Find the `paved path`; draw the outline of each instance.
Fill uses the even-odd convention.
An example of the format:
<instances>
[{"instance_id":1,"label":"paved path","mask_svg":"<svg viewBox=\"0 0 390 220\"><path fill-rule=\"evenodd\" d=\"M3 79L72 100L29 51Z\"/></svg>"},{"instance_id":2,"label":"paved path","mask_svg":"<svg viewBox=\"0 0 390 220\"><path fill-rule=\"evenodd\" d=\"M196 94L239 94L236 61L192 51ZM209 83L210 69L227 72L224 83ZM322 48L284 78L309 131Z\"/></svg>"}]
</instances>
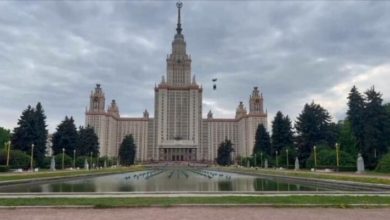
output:
<instances>
[{"instance_id":1,"label":"paved path","mask_svg":"<svg viewBox=\"0 0 390 220\"><path fill-rule=\"evenodd\" d=\"M54 219L59 220L75 220L80 219L84 220L89 219L97 220L104 219L127 220L131 219L172 220L198 220L205 219L209 220L216 219L222 219L226 220L241 219L250 220L254 219L279 220L290 220L294 219L301 220L307 219L320 220L332 220L337 219L350 220L365 220L369 219L382 220L390 220L390 209L345 209L323 208L273 208L239 207L227 208L215 207L211 208L201 207L174 207L172 208L130 208L126 209L122 208L114 209L66 209L34 208L0 209L0 220L23 220L27 219L32 220L50 220Z\"/></svg>"}]
</instances>

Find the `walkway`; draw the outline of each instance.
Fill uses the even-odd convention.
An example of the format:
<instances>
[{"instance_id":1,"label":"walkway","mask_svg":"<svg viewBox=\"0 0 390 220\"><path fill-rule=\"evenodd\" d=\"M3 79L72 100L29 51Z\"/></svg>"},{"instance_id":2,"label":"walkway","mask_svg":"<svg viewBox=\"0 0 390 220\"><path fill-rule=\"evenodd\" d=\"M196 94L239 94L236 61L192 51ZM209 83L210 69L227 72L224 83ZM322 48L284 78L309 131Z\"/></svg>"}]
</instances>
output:
<instances>
[{"instance_id":1,"label":"walkway","mask_svg":"<svg viewBox=\"0 0 390 220\"><path fill-rule=\"evenodd\" d=\"M140 219L163 220L167 219L172 220L176 220L222 219L226 220L241 219L250 220L254 219L281 220L291 220L295 219L302 220L306 219L323 220L343 219L344 220L365 220L369 219L382 220L386 220L390 219L390 209L355 209L315 208L270 208L248 207L233 207L229 208L215 207L211 208L199 207L173 207L171 208L130 208L126 209L122 208L114 209L77 209L71 208L61 209L39 208L0 209L0 219L5 220L50 220L54 219L59 220L95 219L93 220L108 219L122 220L135 219Z\"/></svg>"}]
</instances>

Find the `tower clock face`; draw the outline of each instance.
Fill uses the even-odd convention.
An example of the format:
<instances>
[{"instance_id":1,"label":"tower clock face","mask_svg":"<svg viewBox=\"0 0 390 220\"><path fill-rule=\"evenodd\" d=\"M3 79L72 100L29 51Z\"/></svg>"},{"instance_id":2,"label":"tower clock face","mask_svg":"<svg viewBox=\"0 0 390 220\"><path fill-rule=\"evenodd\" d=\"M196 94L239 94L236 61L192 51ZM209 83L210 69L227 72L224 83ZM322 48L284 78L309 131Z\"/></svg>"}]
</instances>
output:
<instances>
[{"instance_id":1,"label":"tower clock face","mask_svg":"<svg viewBox=\"0 0 390 220\"><path fill-rule=\"evenodd\" d=\"M255 103L259 103L260 101L261 100L257 99L256 98Z\"/></svg>"},{"instance_id":2,"label":"tower clock face","mask_svg":"<svg viewBox=\"0 0 390 220\"><path fill-rule=\"evenodd\" d=\"M178 58L177 63L179 63L180 65L181 61L180 58L179 60Z\"/></svg>"}]
</instances>

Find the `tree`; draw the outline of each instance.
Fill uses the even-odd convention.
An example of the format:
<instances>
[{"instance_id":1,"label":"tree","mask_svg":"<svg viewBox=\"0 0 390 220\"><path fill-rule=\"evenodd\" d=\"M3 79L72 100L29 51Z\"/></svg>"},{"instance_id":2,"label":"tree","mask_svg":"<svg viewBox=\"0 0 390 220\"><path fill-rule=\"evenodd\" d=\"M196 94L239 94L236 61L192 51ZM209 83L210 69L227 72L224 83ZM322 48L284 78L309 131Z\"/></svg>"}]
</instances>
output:
<instances>
[{"instance_id":1,"label":"tree","mask_svg":"<svg viewBox=\"0 0 390 220\"><path fill-rule=\"evenodd\" d=\"M375 91L374 87L373 87L365 92L366 98L365 108L364 115L364 142L362 152L363 156L365 160L365 164L370 168L374 168L377 163L379 158L383 155L387 153L389 144L388 138L390 135L390 117L382 103L381 93Z\"/></svg>"},{"instance_id":2,"label":"tree","mask_svg":"<svg viewBox=\"0 0 390 220\"><path fill-rule=\"evenodd\" d=\"M229 140L227 139L223 142L222 142L218 148L217 157L217 163L220 165L224 166L231 165L233 161L232 162L231 154L234 150L232 146L232 142Z\"/></svg>"},{"instance_id":3,"label":"tree","mask_svg":"<svg viewBox=\"0 0 390 220\"><path fill-rule=\"evenodd\" d=\"M135 145L133 136L131 134L126 136L125 136L120 146L119 151L119 161L121 165L129 166L130 165L134 164L135 160L136 150L136 145Z\"/></svg>"},{"instance_id":4,"label":"tree","mask_svg":"<svg viewBox=\"0 0 390 220\"><path fill-rule=\"evenodd\" d=\"M271 135L272 143L272 149L280 152L281 149L288 146L292 146L293 144L293 134L292 130L291 121L288 116L283 116L282 112L278 111L272 123L272 137Z\"/></svg>"},{"instance_id":5,"label":"tree","mask_svg":"<svg viewBox=\"0 0 390 220\"><path fill-rule=\"evenodd\" d=\"M357 86L353 86L348 96L348 102L347 119L350 123L351 124L352 132L356 139L358 149L361 150L364 142L364 123L365 125L364 119L365 105L363 96L360 93L356 87Z\"/></svg>"},{"instance_id":6,"label":"tree","mask_svg":"<svg viewBox=\"0 0 390 220\"><path fill-rule=\"evenodd\" d=\"M68 118L66 115L64 122L63 120L58 126L55 133L53 134L52 141L53 146L52 147L54 156L55 155L60 154L62 153L62 149L65 149L65 153L68 155L73 155L73 150L76 149L77 144L78 140L78 135L74 121L72 117Z\"/></svg>"},{"instance_id":7,"label":"tree","mask_svg":"<svg viewBox=\"0 0 390 220\"><path fill-rule=\"evenodd\" d=\"M34 119L33 121L34 115L34 109L29 105L26 110L23 111L21 116L19 120L18 121L18 126L14 128L13 134L11 142L12 142L12 148L16 150L20 150L24 152L32 151L31 150L31 146L34 142L34 123L33 125Z\"/></svg>"},{"instance_id":8,"label":"tree","mask_svg":"<svg viewBox=\"0 0 390 220\"><path fill-rule=\"evenodd\" d=\"M0 149L6 148L5 147L5 143L9 141L11 137L10 130L6 129L2 127L0 127Z\"/></svg>"},{"instance_id":9,"label":"tree","mask_svg":"<svg viewBox=\"0 0 390 220\"><path fill-rule=\"evenodd\" d=\"M46 147L48 135L48 132L46 122L46 117L42 106L40 102L38 102L35 109L33 119L34 117L34 144L35 142L34 151L34 157L35 157L37 161L37 165L39 166L43 165L44 160L46 151Z\"/></svg>"},{"instance_id":10,"label":"tree","mask_svg":"<svg viewBox=\"0 0 390 220\"><path fill-rule=\"evenodd\" d=\"M350 154L356 157L359 152L358 144L356 139L353 133L352 128L351 122L347 120L343 121L339 121L339 133L338 142L340 145L340 150Z\"/></svg>"},{"instance_id":11,"label":"tree","mask_svg":"<svg viewBox=\"0 0 390 220\"><path fill-rule=\"evenodd\" d=\"M273 152L272 151L271 145L270 136L263 124L259 124L255 135L255 145L253 150L253 154L259 154L260 152L264 152L265 154L270 156Z\"/></svg>"},{"instance_id":12,"label":"tree","mask_svg":"<svg viewBox=\"0 0 390 220\"><path fill-rule=\"evenodd\" d=\"M37 161L37 165L41 166L43 164L46 147L47 138L48 132L46 128L47 126L45 121L46 119L42 105L38 103L35 109L29 105L26 110L23 111L21 116L18 122L18 126L14 130L11 142L12 142L12 148L18 150L25 152L29 155L31 154L31 147L34 143L34 157Z\"/></svg>"},{"instance_id":13,"label":"tree","mask_svg":"<svg viewBox=\"0 0 390 220\"><path fill-rule=\"evenodd\" d=\"M96 157L99 151L99 147L98 138L93 128L88 126L86 128L82 127L79 128L78 137L78 141L77 145L76 154L79 156L88 156L91 152Z\"/></svg>"},{"instance_id":14,"label":"tree","mask_svg":"<svg viewBox=\"0 0 390 220\"><path fill-rule=\"evenodd\" d=\"M305 104L304 108L302 112L298 117L295 126L297 134L297 139L300 152L300 159L306 160L310 155L313 146L323 143L330 145L329 141L331 133L331 127L330 122L331 118L328 112L324 108L319 105L313 102L310 104Z\"/></svg>"}]
</instances>

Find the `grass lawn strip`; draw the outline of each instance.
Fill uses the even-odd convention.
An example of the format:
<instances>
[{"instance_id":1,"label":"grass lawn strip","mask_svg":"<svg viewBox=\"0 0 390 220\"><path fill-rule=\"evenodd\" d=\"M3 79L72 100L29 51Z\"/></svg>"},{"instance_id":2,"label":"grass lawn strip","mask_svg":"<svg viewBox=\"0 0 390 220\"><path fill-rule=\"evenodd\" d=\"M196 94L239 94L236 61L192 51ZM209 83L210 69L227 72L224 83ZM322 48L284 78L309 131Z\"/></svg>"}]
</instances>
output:
<instances>
[{"instance_id":1,"label":"grass lawn strip","mask_svg":"<svg viewBox=\"0 0 390 220\"><path fill-rule=\"evenodd\" d=\"M362 207L379 206L384 207L382 206L390 207L390 197L386 196L300 196L283 196L274 197L252 196L236 196L214 197L153 197L111 198L26 198L22 199L12 198L0 199L0 206L12 207L15 206L90 206L103 208L118 207L138 207L161 206L190 205L244 205L256 205L285 206L317 206L321 207L326 206L343 207L354 206L358 205Z\"/></svg>"},{"instance_id":2,"label":"grass lawn strip","mask_svg":"<svg viewBox=\"0 0 390 220\"><path fill-rule=\"evenodd\" d=\"M348 181L364 183L379 184L390 185L390 177L386 176L382 177L378 176L371 176L365 175L360 176L347 173L346 172L344 176L343 173L331 174L333 173L320 173L300 171L273 170L263 169L253 170L255 169L241 168L223 168L219 167L216 169L220 169L227 172L231 171L235 172L239 172L257 174L261 175L262 174L271 174L284 176L312 178L321 179L331 180Z\"/></svg>"},{"instance_id":3,"label":"grass lawn strip","mask_svg":"<svg viewBox=\"0 0 390 220\"><path fill-rule=\"evenodd\" d=\"M47 171L32 173L23 173L1 174L0 177L0 183L16 183L24 181L35 180L45 180L61 178L68 177L77 177L94 175L101 174L111 174L129 172L140 171L145 169L141 166L135 166L133 167L108 168L99 170L80 170L58 171Z\"/></svg>"}]
</instances>

